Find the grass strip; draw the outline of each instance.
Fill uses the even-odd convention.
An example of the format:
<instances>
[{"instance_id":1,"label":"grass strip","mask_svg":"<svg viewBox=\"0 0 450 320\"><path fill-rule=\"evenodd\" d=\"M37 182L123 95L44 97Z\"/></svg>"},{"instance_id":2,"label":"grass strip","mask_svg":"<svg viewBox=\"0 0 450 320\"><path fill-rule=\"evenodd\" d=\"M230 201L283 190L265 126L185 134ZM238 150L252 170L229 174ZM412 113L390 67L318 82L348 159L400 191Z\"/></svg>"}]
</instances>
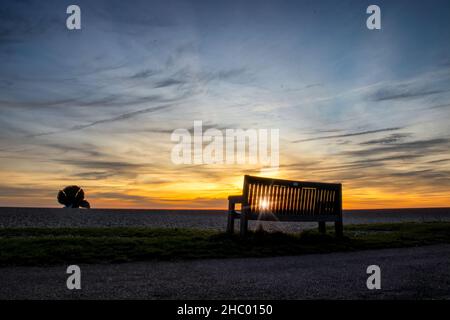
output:
<instances>
[{"instance_id":1,"label":"grass strip","mask_svg":"<svg viewBox=\"0 0 450 320\"><path fill-rule=\"evenodd\" d=\"M326 234L320 234L314 230L307 230L298 234L251 232L243 239L236 235L232 236L216 231L189 229L122 228L0 228L0 266L22 265L27 266L92 263L113 263L156 260L175 260L219 258L260 257L353 251L375 249L407 247L446 243L450 243L450 222L429 222L427 223L408 223L351 225L345 226L345 237L339 239L335 238L332 228L328 228Z\"/></svg>"}]
</instances>

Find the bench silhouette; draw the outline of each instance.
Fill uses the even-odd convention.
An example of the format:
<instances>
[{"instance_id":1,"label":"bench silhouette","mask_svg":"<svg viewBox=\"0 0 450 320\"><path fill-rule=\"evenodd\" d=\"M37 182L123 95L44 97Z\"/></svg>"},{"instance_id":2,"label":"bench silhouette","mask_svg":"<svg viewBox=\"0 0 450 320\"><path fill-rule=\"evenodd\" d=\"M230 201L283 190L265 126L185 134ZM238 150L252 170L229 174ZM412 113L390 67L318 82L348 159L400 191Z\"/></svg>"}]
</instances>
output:
<instances>
[{"instance_id":1,"label":"bench silhouette","mask_svg":"<svg viewBox=\"0 0 450 320\"><path fill-rule=\"evenodd\" d=\"M238 196L229 196L227 233L234 233L234 220L240 218L240 233L243 237L247 232L248 228L248 220L277 221L299 221L306 222L317 221L319 226L319 232L324 233L326 226L326 222L334 222L335 226L335 232L337 236L343 236L342 203L342 185L338 184L309 182L286 180L267 178L245 175L243 189L243 194ZM236 204L241 204L241 212L236 211Z\"/></svg>"}]
</instances>

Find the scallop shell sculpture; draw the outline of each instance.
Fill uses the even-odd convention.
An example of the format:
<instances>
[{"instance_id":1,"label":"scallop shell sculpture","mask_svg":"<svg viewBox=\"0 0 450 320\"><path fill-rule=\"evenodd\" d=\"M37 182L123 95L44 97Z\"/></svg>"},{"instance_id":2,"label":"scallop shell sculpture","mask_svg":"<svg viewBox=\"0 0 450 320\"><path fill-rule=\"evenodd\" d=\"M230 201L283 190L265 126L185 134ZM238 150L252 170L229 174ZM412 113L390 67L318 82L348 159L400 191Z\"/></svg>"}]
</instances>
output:
<instances>
[{"instance_id":1,"label":"scallop shell sculpture","mask_svg":"<svg viewBox=\"0 0 450 320\"><path fill-rule=\"evenodd\" d=\"M90 206L89 202L84 199L84 191L78 186L74 185L72 186L68 186L58 192L57 199L59 203L63 205L67 208L90 208Z\"/></svg>"}]
</instances>

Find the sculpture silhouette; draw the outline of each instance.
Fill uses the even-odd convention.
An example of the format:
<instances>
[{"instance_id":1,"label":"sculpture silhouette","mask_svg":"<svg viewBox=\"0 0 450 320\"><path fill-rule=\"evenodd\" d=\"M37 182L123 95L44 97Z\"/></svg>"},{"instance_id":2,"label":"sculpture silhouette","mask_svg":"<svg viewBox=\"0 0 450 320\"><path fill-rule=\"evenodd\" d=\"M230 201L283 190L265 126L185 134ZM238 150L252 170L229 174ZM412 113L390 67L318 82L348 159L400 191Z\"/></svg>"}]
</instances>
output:
<instances>
[{"instance_id":1,"label":"sculpture silhouette","mask_svg":"<svg viewBox=\"0 0 450 320\"><path fill-rule=\"evenodd\" d=\"M75 185L71 186L68 186L58 192L57 199L59 203L64 205L67 208L77 208L81 207L86 208L90 208L90 206L89 202L84 199L84 190L79 187Z\"/></svg>"}]
</instances>

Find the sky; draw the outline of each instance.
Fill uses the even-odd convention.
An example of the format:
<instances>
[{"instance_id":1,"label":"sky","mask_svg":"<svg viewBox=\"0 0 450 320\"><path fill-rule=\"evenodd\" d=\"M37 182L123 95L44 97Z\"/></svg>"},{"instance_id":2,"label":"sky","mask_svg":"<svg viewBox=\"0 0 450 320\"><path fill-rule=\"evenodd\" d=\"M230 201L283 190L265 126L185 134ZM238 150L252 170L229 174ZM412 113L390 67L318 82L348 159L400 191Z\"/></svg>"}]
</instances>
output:
<instances>
[{"instance_id":1,"label":"sky","mask_svg":"<svg viewBox=\"0 0 450 320\"><path fill-rule=\"evenodd\" d=\"M174 164L171 160L171 133L178 128L192 129L194 121L199 120L208 128L279 129L279 169L264 174L275 177L307 181L342 182L344 192L344 208L450 207L450 1L417 1L300 1L217 1L16 1L1 1L0 11L0 206L59 207L55 194L65 186L75 184L82 187L93 208L225 208L227 195L241 193L244 174L264 175L259 165L239 164ZM81 30L68 30L66 7L76 3L81 9ZM366 8L373 3L381 8L381 30L368 30Z\"/></svg>"}]
</instances>

